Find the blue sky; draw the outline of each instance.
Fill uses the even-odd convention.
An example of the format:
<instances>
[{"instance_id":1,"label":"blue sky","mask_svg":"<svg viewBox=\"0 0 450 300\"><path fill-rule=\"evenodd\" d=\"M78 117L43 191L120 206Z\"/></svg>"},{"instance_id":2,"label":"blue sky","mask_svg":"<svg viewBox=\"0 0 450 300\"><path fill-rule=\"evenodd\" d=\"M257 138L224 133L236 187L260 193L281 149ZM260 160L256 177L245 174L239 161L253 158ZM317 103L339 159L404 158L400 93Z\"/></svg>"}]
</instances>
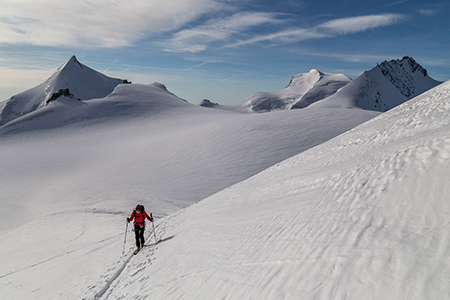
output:
<instances>
[{"instance_id":1,"label":"blue sky","mask_svg":"<svg viewBox=\"0 0 450 300\"><path fill-rule=\"evenodd\" d=\"M353 79L385 60L398 59L406 55L411 56L426 69L432 78L443 81L450 79L450 3L446 0L419 0L379 1L350 0L302 1L288 0L274 1L242 0L67 0L0 0L0 100L4 100L15 94L33 87L47 79L62 63L74 55L83 63L110 76L126 78L134 83L151 83L155 81L164 83L170 91L192 103L198 103L205 98L224 104L235 103L259 91L272 91L284 89L293 75L307 72L313 68L330 73L344 73Z\"/></svg>"}]
</instances>

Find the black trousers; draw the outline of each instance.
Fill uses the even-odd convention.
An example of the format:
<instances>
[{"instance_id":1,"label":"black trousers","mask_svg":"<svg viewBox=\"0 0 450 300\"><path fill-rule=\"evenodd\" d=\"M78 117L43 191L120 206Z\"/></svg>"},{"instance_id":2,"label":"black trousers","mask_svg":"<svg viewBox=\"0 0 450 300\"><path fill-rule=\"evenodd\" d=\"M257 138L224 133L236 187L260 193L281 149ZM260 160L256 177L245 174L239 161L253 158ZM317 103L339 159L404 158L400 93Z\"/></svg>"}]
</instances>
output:
<instances>
[{"instance_id":1,"label":"black trousers","mask_svg":"<svg viewBox=\"0 0 450 300\"><path fill-rule=\"evenodd\" d=\"M139 226L141 225L134 225L136 242L136 246L139 248L144 246L144 237L145 225Z\"/></svg>"}]
</instances>

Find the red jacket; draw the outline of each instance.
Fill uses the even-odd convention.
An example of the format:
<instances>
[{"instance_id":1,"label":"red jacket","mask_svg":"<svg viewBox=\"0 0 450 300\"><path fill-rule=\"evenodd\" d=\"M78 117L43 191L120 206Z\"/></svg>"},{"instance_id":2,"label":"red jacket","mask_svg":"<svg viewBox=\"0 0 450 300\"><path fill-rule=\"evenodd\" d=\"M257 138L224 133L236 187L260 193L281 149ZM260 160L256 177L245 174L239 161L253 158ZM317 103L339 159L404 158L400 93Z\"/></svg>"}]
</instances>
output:
<instances>
[{"instance_id":1,"label":"red jacket","mask_svg":"<svg viewBox=\"0 0 450 300\"><path fill-rule=\"evenodd\" d=\"M135 219L134 224L137 225L144 225L145 221L145 217L146 218L150 221L151 221L151 219L145 211L144 211L139 214L138 214L134 211L133 211L130 218L130 222L134 219Z\"/></svg>"}]
</instances>

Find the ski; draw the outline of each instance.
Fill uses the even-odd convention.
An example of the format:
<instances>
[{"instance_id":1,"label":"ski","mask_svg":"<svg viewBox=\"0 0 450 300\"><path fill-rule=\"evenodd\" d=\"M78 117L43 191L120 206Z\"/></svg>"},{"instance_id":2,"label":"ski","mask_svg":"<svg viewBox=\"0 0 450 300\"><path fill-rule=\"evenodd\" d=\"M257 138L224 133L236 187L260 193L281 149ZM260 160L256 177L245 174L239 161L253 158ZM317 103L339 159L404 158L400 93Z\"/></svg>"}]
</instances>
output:
<instances>
[{"instance_id":1,"label":"ski","mask_svg":"<svg viewBox=\"0 0 450 300\"><path fill-rule=\"evenodd\" d=\"M142 246L139 250L137 249L132 253L135 255L141 251L144 247L147 247L147 245Z\"/></svg>"}]
</instances>

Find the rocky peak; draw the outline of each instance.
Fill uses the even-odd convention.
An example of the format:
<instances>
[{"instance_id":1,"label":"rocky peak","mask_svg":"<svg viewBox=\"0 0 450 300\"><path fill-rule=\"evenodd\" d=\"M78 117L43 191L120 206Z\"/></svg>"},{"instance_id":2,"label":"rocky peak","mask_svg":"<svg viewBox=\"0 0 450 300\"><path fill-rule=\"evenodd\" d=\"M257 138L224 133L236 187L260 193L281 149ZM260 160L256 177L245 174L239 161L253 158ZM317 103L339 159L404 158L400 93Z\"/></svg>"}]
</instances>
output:
<instances>
[{"instance_id":1,"label":"rocky peak","mask_svg":"<svg viewBox=\"0 0 450 300\"><path fill-rule=\"evenodd\" d=\"M214 103L207 99L203 99L199 104L199 106L211 108L212 107L220 105L218 103Z\"/></svg>"},{"instance_id":2,"label":"rocky peak","mask_svg":"<svg viewBox=\"0 0 450 300\"><path fill-rule=\"evenodd\" d=\"M415 94L415 82L414 75L420 74L424 77L427 77L427 71L411 57L405 56L401 60L397 60L385 61L380 64L377 64L377 67L385 77L387 77L394 86L399 89L402 94L406 97L409 98Z\"/></svg>"},{"instance_id":3,"label":"rocky peak","mask_svg":"<svg viewBox=\"0 0 450 300\"><path fill-rule=\"evenodd\" d=\"M397 60L385 61L380 64L376 64L380 68L384 75L389 72L389 69L400 68L404 69L405 71L409 71L413 73L418 72L422 74L425 78L427 75L427 71L411 57L407 56L404 56L401 60Z\"/></svg>"}]
</instances>

